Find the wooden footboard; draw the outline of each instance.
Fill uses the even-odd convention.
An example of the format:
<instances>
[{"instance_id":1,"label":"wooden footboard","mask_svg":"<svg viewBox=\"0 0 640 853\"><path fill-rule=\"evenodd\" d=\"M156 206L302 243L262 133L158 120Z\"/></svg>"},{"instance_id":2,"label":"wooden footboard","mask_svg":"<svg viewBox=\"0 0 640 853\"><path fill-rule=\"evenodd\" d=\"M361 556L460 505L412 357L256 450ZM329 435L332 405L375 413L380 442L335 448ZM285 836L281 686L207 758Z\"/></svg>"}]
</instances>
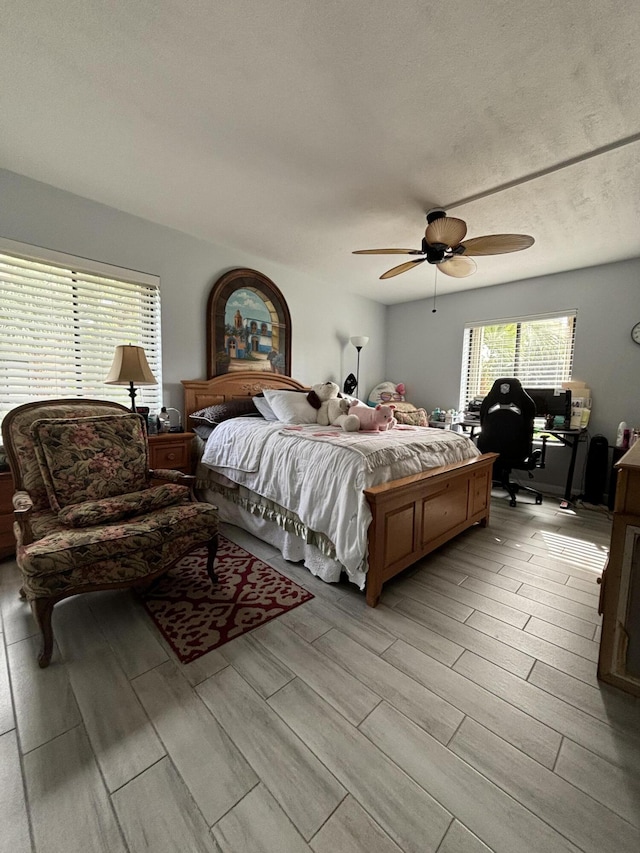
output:
<instances>
[{"instance_id":1,"label":"wooden footboard","mask_svg":"<svg viewBox=\"0 0 640 853\"><path fill-rule=\"evenodd\" d=\"M374 608L378 603L384 582L388 580L419 559L445 543L476 522L485 527L489 520L491 487L493 463L498 454L487 453L473 459L437 468L367 489L365 493L373 516L368 535L368 567L366 587L366 603Z\"/></svg>"}]
</instances>

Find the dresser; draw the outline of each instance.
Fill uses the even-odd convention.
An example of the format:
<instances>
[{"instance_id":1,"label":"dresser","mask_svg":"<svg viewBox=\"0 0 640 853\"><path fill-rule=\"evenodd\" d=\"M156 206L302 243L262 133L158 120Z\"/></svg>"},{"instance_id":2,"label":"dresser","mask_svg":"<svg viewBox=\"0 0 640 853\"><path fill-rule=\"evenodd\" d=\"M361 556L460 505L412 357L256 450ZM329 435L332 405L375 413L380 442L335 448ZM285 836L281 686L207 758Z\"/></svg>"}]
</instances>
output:
<instances>
[{"instance_id":1,"label":"dresser","mask_svg":"<svg viewBox=\"0 0 640 853\"><path fill-rule=\"evenodd\" d=\"M603 616L602 634L598 666L598 678L640 697L640 442L637 442L616 464L617 478L609 560L602 579L600 598L600 611Z\"/></svg>"}]
</instances>

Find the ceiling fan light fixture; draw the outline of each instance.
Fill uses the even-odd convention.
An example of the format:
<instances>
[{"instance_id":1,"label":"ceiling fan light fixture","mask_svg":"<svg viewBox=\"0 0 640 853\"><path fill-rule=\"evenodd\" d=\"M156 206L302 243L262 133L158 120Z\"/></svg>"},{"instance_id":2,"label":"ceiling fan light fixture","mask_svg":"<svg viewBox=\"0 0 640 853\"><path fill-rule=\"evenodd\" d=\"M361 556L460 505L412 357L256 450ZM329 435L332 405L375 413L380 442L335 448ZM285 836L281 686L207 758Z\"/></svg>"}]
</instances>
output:
<instances>
[{"instance_id":1,"label":"ceiling fan light fixture","mask_svg":"<svg viewBox=\"0 0 640 853\"><path fill-rule=\"evenodd\" d=\"M442 247L438 246L434 246L428 245L426 253L426 258L428 262L432 264L436 264L441 263L445 259L446 253L446 249Z\"/></svg>"},{"instance_id":2,"label":"ceiling fan light fixture","mask_svg":"<svg viewBox=\"0 0 640 853\"><path fill-rule=\"evenodd\" d=\"M425 233L425 238L428 244L439 248L448 249L459 245L466 235L467 229L464 221L457 218L444 216L436 219L427 225Z\"/></svg>"},{"instance_id":3,"label":"ceiling fan light fixture","mask_svg":"<svg viewBox=\"0 0 640 853\"><path fill-rule=\"evenodd\" d=\"M430 224L438 219L446 217L446 213L443 209L439 208L431 208L426 214L427 223Z\"/></svg>"},{"instance_id":4,"label":"ceiling fan light fixture","mask_svg":"<svg viewBox=\"0 0 640 853\"><path fill-rule=\"evenodd\" d=\"M530 247L535 241L532 236L520 234L495 234L472 238L463 242L467 232L466 222L454 217L448 217L445 211L439 208L434 208L426 213L428 224L421 242L421 249L379 249L357 250L354 254L405 254L422 256L389 269L379 279L387 279L405 272L426 261L430 264L439 265L442 272L450 276L461 278L473 274L478 267L470 256L492 255L519 251Z\"/></svg>"}]
</instances>

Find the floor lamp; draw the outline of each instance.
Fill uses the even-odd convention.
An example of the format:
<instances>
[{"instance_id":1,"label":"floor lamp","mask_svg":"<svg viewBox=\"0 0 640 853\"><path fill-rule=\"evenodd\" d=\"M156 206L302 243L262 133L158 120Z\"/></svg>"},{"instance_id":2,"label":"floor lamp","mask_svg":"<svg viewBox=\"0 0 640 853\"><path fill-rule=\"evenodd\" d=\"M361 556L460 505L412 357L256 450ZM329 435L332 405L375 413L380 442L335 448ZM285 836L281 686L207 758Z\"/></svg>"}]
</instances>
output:
<instances>
[{"instance_id":1,"label":"floor lamp","mask_svg":"<svg viewBox=\"0 0 640 853\"><path fill-rule=\"evenodd\" d=\"M356 348L357 352L357 361L356 380L356 384L355 389L359 391L359 372L360 352L363 347L368 343L370 337L364 336L355 336L350 338L351 344Z\"/></svg>"}]
</instances>

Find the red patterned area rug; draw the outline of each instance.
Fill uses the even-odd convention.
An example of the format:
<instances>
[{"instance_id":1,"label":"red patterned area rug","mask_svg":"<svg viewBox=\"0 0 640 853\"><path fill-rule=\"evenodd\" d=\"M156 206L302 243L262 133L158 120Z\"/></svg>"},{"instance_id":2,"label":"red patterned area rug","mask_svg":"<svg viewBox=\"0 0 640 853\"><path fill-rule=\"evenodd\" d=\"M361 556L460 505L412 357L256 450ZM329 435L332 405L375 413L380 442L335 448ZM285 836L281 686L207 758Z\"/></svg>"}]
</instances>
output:
<instances>
[{"instance_id":1,"label":"red patterned area rug","mask_svg":"<svg viewBox=\"0 0 640 853\"><path fill-rule=\"evenodd\" d=\"M313 598L313 595L259 559L221 536L214 568L220 582L213 587L206 572L207 548L200 548L183 558L143 596L143 604L159 629L181 661L187 663Z\"/></svg>"}]
</instances>

